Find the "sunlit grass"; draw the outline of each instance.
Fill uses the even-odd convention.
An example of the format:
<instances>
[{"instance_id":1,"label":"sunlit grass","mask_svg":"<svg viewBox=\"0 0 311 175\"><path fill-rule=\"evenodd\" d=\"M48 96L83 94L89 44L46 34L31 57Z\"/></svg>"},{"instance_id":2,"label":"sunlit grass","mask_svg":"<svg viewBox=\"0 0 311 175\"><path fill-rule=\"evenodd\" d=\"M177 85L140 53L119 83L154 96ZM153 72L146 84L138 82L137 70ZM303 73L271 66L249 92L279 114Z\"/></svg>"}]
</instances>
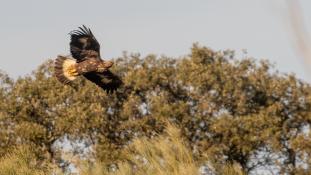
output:
<instances>
[{"instance_id":1,"label":"sunlit grass","mask_svg":"<svg viewBox=\"0 0 311 175\"><path fill-rule=\"evenodd\" d=\"M179 129L175 126L169 123L168 123L165 131L163 134L153 138L152 139L144 137L134 139L132 143L128 147L124 149L123 153L124 159L117 163L116 169L108 171L107 166L103 163L98 162L96 163L87 163L83 161L74 160L74 164L81 175L191 175L200 174L199 170L202 164L195 160L189 147L182 137ZM34 154L29 147L18 147L4 157L0 159L0 175L48 175L53 174L50 168L43 168L38 166L38 162ZM244 175L238 165L225 165L214 171L216 174L229 175ZM55 167L55 165L50 165L46 167ZM57 173L55 174L59 175L62 173Z\"/></svg>"},{"instance_id":2,"label":"sunlit grass","mask_svg":"<svg viewBox=\"0 0 311 175\"><path fill-rule=\"evenodd\" d=\"M181 137L179 129L169 123L164 134L152 139L146 138L140 138L134 139L132 143L125 150L123 154L127 159L118 163L118 169L114 172L108 173L106 169L99 163L95 164L92 168L88 166L86 168L82 169L83 175L107 174L124 175L147 175L145 174L154 175L165 175L169 174L176 175L180 175L199 174L199 164L194 161L192 154L186 143Z\"/></svg>"},{"instance_id":3,"label":"sunlit grass","mask_svg":"<svg viewBox=\"0 0 311 175\"><path fill-rule=\"evenodd\" d=\"M43 175L48 174L48 169L44 170L38 167L38 163L35 156L31 151L29 147L25 146L21 146L16 148L5 156L0 159L0 175Z\"/></svg>"},{"instance_id":4,"label":"sunlit grass","mask_svg":"<svg viewBox=\"0 0 311 175\"><path fill-rule=\"evenodd\" d=\"M99 163L96 163L93 167L87 166L82 169L83 175L153 175L191 175L200 174L199 170L202 164L195 160L190 149L187 144L183 139L181 135L180 130L175 126L169 123L168 123L164 134L159 136L152 139L146 138L138 138L134 140L124 152L126 160L122 161L118 163L118 169L113 172L108 172L106 168ZM244 174L238 165L224 165L214 172L215 174L230 175L242 175Z\"/></svg>"}]
</instances>

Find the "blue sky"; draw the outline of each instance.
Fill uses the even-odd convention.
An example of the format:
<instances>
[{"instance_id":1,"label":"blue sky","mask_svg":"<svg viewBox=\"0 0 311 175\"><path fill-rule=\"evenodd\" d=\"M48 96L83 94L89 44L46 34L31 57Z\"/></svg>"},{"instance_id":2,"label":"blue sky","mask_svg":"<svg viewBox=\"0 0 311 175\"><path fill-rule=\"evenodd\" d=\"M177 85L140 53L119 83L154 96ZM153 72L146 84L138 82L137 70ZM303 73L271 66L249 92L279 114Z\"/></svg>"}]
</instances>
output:
<instances>
[{"instance_id":1,"label":"blue sky","mask_svg":"<svg viewBox=\"0 0 311 175\"><path fill-rule=\"evenodd\" d=\"M14 0L8 1L0 0L0 39L1 62L0 68L14 78L28 74L44 61L49 58L54 58L59 54L69 54L69 32L82 24L89 26L101 44L102 57L109 59L115 57L121 56L123 51L138 52L144 55L151 53L176 57L188 54L193 43L198 42L202 45L210 47L216 50L235 49L239 53L243 49L247 49L248 55L258 59L267 59L276 64L276 68L282 72L289 73L294 73L300 78L311 82L302 60L295 51L291 39L286 16L286 7L283 0L170 0L122 0L99 0L93 1L71 0L56 0L50 1L34 0L20 1ZM311 34L311 1L301 0L306 24Z\"/></svg>"}]
</instances>

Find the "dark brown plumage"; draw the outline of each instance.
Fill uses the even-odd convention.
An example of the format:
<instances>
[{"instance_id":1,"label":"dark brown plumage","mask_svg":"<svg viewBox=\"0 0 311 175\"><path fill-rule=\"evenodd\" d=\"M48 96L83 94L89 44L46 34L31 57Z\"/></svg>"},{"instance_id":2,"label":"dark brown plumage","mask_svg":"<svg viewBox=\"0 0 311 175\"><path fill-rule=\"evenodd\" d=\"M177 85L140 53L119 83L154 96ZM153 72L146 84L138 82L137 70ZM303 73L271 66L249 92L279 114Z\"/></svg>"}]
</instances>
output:
<instances>
[{"instance_id":1,"label":"dark brown plumage","mask_svg":"<svg viewBox=\"0 0 311 175\"><path fill-rule=\"evenodd\" d=\"M108 70L114 63L110 61L105 61L101 59L100 54L100 45L91 31L91 30L83 25L82 27L79 27L79 30L75 30L69 33L71 37L70 44L70 51L73 58L70 58L62 56L58 56L55 62L55 74L59 81L65 84L67 84L74 80L77 76L82 75L90 81L94 83L100 87L108 93L114 92L117 88L121 86L122 82L119 77Z\"/></svg>"},{"instance_id":2,"label":"dark brown plumage","mask_svg":"<svg viewBox=\"0 0 311 175\"><path fill-rule=\"evenodd\" d=\"M83 27L79 27L80 30L73 30L73 31L69 33L71 37L70 46L70 51L73 58L77 59L77 62L80 62L84 60L89 57L95 57L99 59L100 59L100 45L89 28L88 28L83 25Z\"/></svg>"}]
</instances>

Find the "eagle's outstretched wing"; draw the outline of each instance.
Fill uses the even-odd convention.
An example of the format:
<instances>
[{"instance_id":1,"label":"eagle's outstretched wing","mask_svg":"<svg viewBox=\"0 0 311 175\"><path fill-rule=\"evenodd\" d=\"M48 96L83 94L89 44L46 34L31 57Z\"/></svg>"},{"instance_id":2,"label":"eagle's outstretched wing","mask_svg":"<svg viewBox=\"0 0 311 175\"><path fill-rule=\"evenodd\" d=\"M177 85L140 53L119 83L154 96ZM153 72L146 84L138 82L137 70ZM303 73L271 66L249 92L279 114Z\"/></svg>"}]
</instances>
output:
<instances>
[{"instance_id":1,"label":"eagle's outstretched wing","mask_svg":"<svg viewBox=\"0 0 311 175\"><path fill-rule=\"evenodd\" d=\"M76 59L78 63L90 57L95 57L99 59L100 59L100 46L98 42L93 34L90 29L83 25L82 27L79 27L79 30L74 30L69 33L71 37L70 46L70 50L72 57Z\"/></svg>"},{"instance_id":2,"label":"eagle's outstretched wing","mask_svg":"<svg viewBox=\"0 0 311 175\"><path fill-rule=\"evenodd\" d=\"M90 81L94 83L98 86L100 87L108 93L112 93L113 92L122 85L122 82L120 78L119 77L108 70L107 71L101 72L92 72L84 74L84 77L88 79Z\"/></svg>"},{"instance_id":3,"label":"eagle's outstretched wing","mask_svg":"<svg viewBox=\"0 0 311 175\"><path fill-rule=\"evenodd\" d=\"M61 82L65 84L69 84L75 79L79 76L82 75L90 81L94 83L100 87L108 93L112 93L114 91L122 85L122 81L119 77L108 70L114 63L110 61L105 61L100 58L100 46L98 42L92 33L90 29L83 25L82 27L79 27L79 30L74 30L70 32L71 38L70 47L70 51L73 58L66 57L62 56L58 56L55 62L55 75L57 79Z\"/></svg>"}]
</instances>

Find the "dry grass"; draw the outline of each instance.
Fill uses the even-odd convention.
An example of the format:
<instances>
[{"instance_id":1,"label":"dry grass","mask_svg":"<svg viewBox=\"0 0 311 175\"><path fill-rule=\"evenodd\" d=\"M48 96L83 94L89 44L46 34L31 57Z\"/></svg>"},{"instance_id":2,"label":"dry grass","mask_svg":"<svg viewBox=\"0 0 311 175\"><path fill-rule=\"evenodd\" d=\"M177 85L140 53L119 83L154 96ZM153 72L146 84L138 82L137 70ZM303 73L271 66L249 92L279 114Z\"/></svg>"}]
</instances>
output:
<instances>
[{"instance_id":1,"label":"dry grass","mask_svg":"<svg viewBox=\"0 0 311 175\"><path fill-rule=\"evenodd\" d=\"M152 139L143 138L134 140L134 141L127 151L128 156L130 161L135 165L136 169L131 169L131 166L126 162L120 164L120 175L131 174L146 174L147 171L151 175L162 175L166 174L179 175L198 174L199 166L194 160L191 152L186 145L182 138L178 129L172 125L168 124L165 134L156 138Z\"/></svg>"},{"instance_id":2,"label":"dry grass","mask_svg":"<svg viewBox=\"0 0 311 175\"><path fill-rule=\"evenodd\" d=\"M246 175L238 164L229 165L231 164L224 166L219 170L219 174L230 175Z\"/></svg>"},{"instance_id":3,"label":"dry grass","mask_svg":"<svg viewBox=\"0 0 311 175\"><path fill-rule=\"evenodd\" d=\"M191 175L200 174L199 170L201 166L201 164L194 160L191 150L187 147L187 143L182 139L181 134L179 129L168 122L166 132L162 135L152 139L144 138L139 138L135 139L131 145L126 149L124 153L128 160L123 161L118 164L118 169L114 172L107 172L107 169L99 163L96 164L92 167L88 166L84 166L81 171L83 175ZM228 175L244 175L244 174L239 165L233 164L235 165L225 165L216 170L215 169L215 174Z\"/></svg>"},{"instance_id":4,"label":"dry grass","mask_svg":"<svg viewBox=\"0 0 311 175\"><path fill-rule=\"evenodd\" d=\"M168 124L165 134L152 139L144 138L139 138L134 140L132 144L124 151L125 157L127 157L127 161L123 161L118 164L118 169L114 172L108 173L107 170L98 164L93 167L82 168L83 175L103 175L107 174L122 175L166 175L168 174L173 175L180 175L199 174L199 166L194 160L190 151L181 137L178 129L172 125Z\"/></svg>"},{"instance_id":5,"label":"dry grass","mask_svg":"<svg viewBox=\"0 0 311 175\"><path fill-rule=\"evenodd\" d=\"M80 175L187 175L191 174L192 175L199 174L200 164L194 160L193 156L185 141L181 137L179 129L172 124L168 124L164 134L152 139L144 138L138 138L133 141L124 152L124 156L126 159L118 163L118 169L112 172L108 171L104 163L89 164L82 161L74 161L75 165L79 169ZM34 154L30 151L29 147L19 147L0 160L0 175L43 175L52 174L49 168L43 169L37 166L38 162L37 162ZM228 165L219 168L215 173L225 175L244 175L238 165ZM52 165L48 167L53 167Z\"/></svg>"},{"instance_id":6,"label":"dry grass","mask_svg":"<svg viewBox=\"0 0 311 175\"><path fill-rule=\"evenodd\" d=\"M45 171L40 168L38 168L36 159L34 154L30 151L29 147L24 147L20 146L22 147L18 147L8 154L0 159L0 175L43 175L47 174L47 170L45 170Z\"/></svg>"}]
</instances>

